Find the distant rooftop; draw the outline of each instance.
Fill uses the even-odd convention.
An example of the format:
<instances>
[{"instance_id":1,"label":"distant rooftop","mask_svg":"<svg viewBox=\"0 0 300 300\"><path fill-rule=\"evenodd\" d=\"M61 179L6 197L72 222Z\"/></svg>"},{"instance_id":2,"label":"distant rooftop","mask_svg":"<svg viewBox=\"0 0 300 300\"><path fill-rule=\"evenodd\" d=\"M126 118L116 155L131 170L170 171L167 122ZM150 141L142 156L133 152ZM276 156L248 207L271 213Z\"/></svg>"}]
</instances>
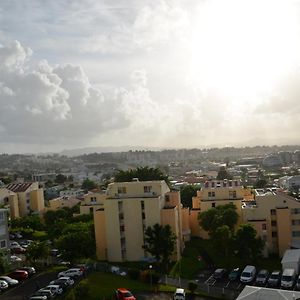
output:
<instances>
[{"instance_id":1,"label":"distant rooftop","mask_svg":"<svg viewBox=\"0 0 300 300\"><path fill-rule=\"evenodd\" d=\"M27 190L32 184L32 182L27 182L23 183L15 183L9 184L5 187L9 190L15 192L23 192Z\"/></svg>"}]
</instances>

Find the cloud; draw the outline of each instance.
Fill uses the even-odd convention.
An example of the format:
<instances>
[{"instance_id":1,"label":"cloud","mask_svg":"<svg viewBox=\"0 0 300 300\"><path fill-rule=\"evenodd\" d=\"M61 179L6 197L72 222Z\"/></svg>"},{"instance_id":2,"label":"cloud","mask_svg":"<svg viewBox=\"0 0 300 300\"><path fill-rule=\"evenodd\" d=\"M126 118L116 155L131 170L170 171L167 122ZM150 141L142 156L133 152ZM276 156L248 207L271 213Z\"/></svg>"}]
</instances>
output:
<instances>
[{"instance_id":1,"label":"cloud","mask_svg":"<svg viewBox=\"0 0 300 300\"><path fill-rule=\"evenodd\" d=\"M77 139L82 142L87 141L90 137L101 134L103 130L107 131L127 126L129 122L119 108L122 104L122 98L111 99L104 97L100 90L93 87L81 67L69 64L50 66L45 60L40 62L39 66L33 70L29 68L27 62L33 52L21 45L17 40L10 44L0 47L0 126L1 130L0 135L1 142L30 143L73 143Z\"/></svg>"}]
</instances>

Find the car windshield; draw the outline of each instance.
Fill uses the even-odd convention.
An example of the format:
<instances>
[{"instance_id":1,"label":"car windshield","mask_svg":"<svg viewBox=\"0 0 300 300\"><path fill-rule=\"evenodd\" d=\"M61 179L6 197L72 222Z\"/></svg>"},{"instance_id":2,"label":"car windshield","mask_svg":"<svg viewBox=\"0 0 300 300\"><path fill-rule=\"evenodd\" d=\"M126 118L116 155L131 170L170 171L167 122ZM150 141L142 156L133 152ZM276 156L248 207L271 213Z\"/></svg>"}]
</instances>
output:
<instances>
[{"instance_id":1,"label":"car windshield","mask_svg":"<svg viewBox=\"0 0 300 300\"><path fill-rule=\"evenodd\" d=\"M251 277L251 273L247 272L243 272L242 275L242 277Z\"/></svg>"},{"instance_id":2,"label":"car windshield","mask_svg":"<svg viewBox=\"0 0 300 300\"><path fill-rule=\"evenodd\" d=\"M124 295L124 297L132 297L132 294L130 292L126 292L122 295Z\"/></svg>"},{"instance_id":3,"label":"car windshield","mask_svg":"<svg viewBox=\"0 0 300 300\"><path fill-rule=\"evenodd\" d=\"M264 274L258 274L258 276L256 277L261 278L265 278L267 276Z\"/></svg>"},{"instance_id":4,"label":"car windshield","mask_svg":"<svg viewBox=\"0 0 300 300\"><path fill-rule=\"evenodd\" d=\"M272 274L270 278L273 279L278 279L279 275L277 274Z\"/></svg>"},{"instance_id":5,"label":"car windshield","mask_svg":"<svg viewBox=\"0 0 300 300\"><path fill-rule=\"evenodd\" d=\"M282 280L285 281L291 281L292 279L292 277L290 276L282 276Z\"/></svg>"}]
</instances>

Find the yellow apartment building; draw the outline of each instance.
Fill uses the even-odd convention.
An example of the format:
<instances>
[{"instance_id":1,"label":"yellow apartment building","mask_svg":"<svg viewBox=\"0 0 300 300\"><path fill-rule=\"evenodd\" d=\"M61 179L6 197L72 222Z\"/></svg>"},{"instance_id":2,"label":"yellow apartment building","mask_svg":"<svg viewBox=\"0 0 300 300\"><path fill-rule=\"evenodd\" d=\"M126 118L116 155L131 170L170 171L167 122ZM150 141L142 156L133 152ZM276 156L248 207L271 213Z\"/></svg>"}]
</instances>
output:
<instances>
[{"instance_id":1,"label":"yellow apartment building","mask_svg":"<svg viewBox=\"0 0 300 300\"><path fill-rule=\"evenodd\" d=\"M27 182L23 183L14 183L6 185L6 189L8 192L7 196L3 200L5 205L9 205L10 217L13 218L22 217L27 215L31 212L39 213L43 213L45 208L44 205L44 198L43 189L39 188L38 182Z\"/></svg>"},{"instance_id":2,"label":"yellow apartment building","mask_svg":"<svg viewBox=\"0 0 300 300\"><path fill-rule=\"evenodd\" d=\"M84 195L84 199L81 203L80 208L80 214L87 214L92 213L98 209L103 208L104 206L104 200L107 198L106 191L99 191L95 192L88 192L88 193Z\"/></svg>"},{"instance_id":3,"label":"yellow apartment building","mask_svg":"<svg viewBox=\"0 0 300 300\"><path fill-rule=\"evenodd\" d=\"M170 225L177 238L173 257L174 261L180 259L182 251L184 247L184 241L189 239L190 234L188 216L188 210L182 208L179 192L172 192L164 181L140 181L136 180L131 182L116 182L108 185L107 196L104 200L104 206L94 211L95 230L97 253L98 259L117 262L126 261L141 261L149 256L142 247L144 243L144 231L148 226L152 226L157 223L161 225Z\"/></svg>"},{"instance_id":4,"label":"yellow apartment building","mask_svg":"<svg viewBox=\"0 0 300 300\"><path fill-rule=\"evenodd\" d=\"M282 192L263 189L257 189L255 192L255 201L243 205L242 212L242 216L243 222L252 224L256 230L258 235L265 241L265 254L272 253L277 253L281 256L284 254L285 250L292 248L300 248L300 202L296 199Z\"/></svg>"},{"instance_id":5,"label":"yellow apartment building","mask_svg":"<svg viewBox=\"0 0 300 300\"><path fill-rule=\"evenodd\" d=\"M237 212L239 216L239 220L238 223L240 224L241 220L242 210L242 202L250 198L251 192L247 189L244 188L239 180L214 180L210 181L206 181L202 189L198 191L196 196L192 198L193 207L190 212L190 224L191 232L192 236L196 236L204 238L208 238L208 233L202 229L199 225L199 221L198 219L199 213L215 207L219 205L223 205L231 203L237 207Z\"/></svg>"},{"instance_id":6,"label":"yellow apartment building","mask_svg":"<svg viewBox=\"0 0 300 300\"><path fill-rule=\"evenodd\" d=\"M49 200L49 207L47 207L46 206L45 211L53 210L54 211L65 207L68 208L72 208L82 201L74 197L67 197L63 196L65 197L60 197L55 199Z\"/></svg>"}]
</instances>

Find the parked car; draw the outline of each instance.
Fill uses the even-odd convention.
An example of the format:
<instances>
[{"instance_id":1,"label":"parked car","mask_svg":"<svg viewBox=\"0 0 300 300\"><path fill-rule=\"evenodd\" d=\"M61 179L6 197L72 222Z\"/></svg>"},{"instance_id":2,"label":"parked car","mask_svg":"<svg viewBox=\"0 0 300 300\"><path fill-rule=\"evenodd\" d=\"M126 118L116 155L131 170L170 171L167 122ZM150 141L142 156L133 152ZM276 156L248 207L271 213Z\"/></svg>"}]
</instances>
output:
<instances>
[{"instance_id":1,"label":"parked car","mask_svg":"<svg viewBox=\"0 0 300 300\"><path fill-rule=\"evenodd\" d=\"M20 239L24 238L23 237L21 233L17 232L15 234L14 232L15 238Z\"/></svg>"},{"instance_id":2,"label":"parked car","mask_svg":"<svg viewBox=\"0 0 300 300\"><path fill-rule=\"evenodd\" d=\"M0 279L0 290L1 292L5 290L9 287L8 283L5 281Z\"/></svg>"},{"instance_id":3,"label":"parked car","mask_svg":"<svg viewBox=\"0 0 300 300\"><path fill-rule=\"evenodd\" d=\"M270 276L268 280L267 285L269 287L278 287L280 282L281 276L281 271L277 270L275 271L273 271Z\"/></svg>"},{"instance_id":4,"label":"parked car","mask_svg":"<svg viewBox=\"0 0 300 300\"><path fill-rule=\"evenodd\" d=\"M48 284L51 285L57 285L59 286L64 290L69 287L69 285L66 281L62 281L59 279L57 279L52 281Z\"/></svg>"},{"instance_id":5,"label":"parked car","mask_svg":"<svg viewBox=\"0 0 300 300\"><path fill-rule=\"evenodd\" d=\"M24 267L17 268L20 270L24 270L28 272L29 277L34 275L36 272L35 268L33 267L28 266L24 266Z\"/></svg>"},{"instance_id":6,"label":"parked car","mask_svg":"<svg viewBox=\"0 0 300 300\"><path fill-rule=\"evenodd\" d=\"M63 291L63 289L58 285L49 285L39 290L40 291L50 290L54 295L54 296L59 295L61 295Z\"/></svg>"},{"instance_id":7,"label":"parked car","mask_svg":"<svg viewBox=\"0 0 300 300\"><path fill-rule=\"evenodd\" d=\"M185 293L184 289L180 288L177 288L174 294L173 299L176 300L185 300Z\"/></svg>"},{"instance_id":8,"label":"parked car","mask_svg":"<svg viewBox=\"0 0 300 300\"><path fill-rule=\"evenodd\" d=\"M124 288L118 288L115 293L116 297L117 300L136 300L136 299L129 290L128 290Z\"/></svg>"},{"instance_id":9,"label":"parked car","mask_svg":"<svg viewBox=\"0 0 300 300\"><path fill-rule=\"evenodd\" d=\"M24 270L16 270L12 272L7 275L13 279L20 280L18 281L23 281L27 279L28 277L28 272Z\"/></svg>"},{"instance_id":10,"label":"parked car","mask_svg":"<svg viewBox=\"0 0 300 300\"><path fill-rule=\"evenodd\" d=\"M65 271L63 271L58 274L58 278L61 277L71 277L73 278L82 276L83 272L78 268L71 268L73 269L69 269Z\"/></svg>"},{"instance_id":11,"label":"parked car","mask_svg":"<svg viewBox=\"0 0 300 300\"><path fill-rule=\"evenodd\" d=\"M255 284L261 286L262 286L266 285L269 275L269 274L268 270L263 269L259 271L256 278Z\"/></svg>"},{"instance_id":12,"label":"parked car","mask_svg":"<svg viewBox=\"0 0 300 300\"><path fill-rule=\"evenodd\" d=\"M20 244L18 242L14 241L10 241L10 248L15 247L20 247Z\"/></svg>"},{"instance_id":13,"label":"parked car","mask_svg":"<svg viewBox=\"0 0 300 300\"><path fill-rule=\"evenodd\" d=\"M16 254L22 254L26 253L27 250L24 248L20 246L14 246L12 247L11 248L11 253Z\"/></svg>"},{"instance_id":14,"label":"parked car","mask_svg":"<svg viewBox=\"0 0 300 300\"><path fill-rule=\"evenodd\" d=\"M23 246L21 247L26 248L34 241L30 240L24 240L19 242L20 246Z\"/></svg>"},{"instance_id":15,"label":"parked car","mask_svg":"<svg viewBox=\"0 0 300 300\"><path fill-rule=\"evenodd\" d=\"M8 276L0 276L0 280L3 280L7 282L9 286L14 286L18 284L19 282L19 281Z\"/></svg>"},{"instance_id":16,"label":"parked car","mask_svg":"<svg viewBox=\"0 0 300 300\"><path fill-rule=\"evenodd\" d=\"M45 296L41 295L35 295L37 296L32 296L28 299L31 300L47 300L48 298L48 297L44 295Z\"/></svg>"},{"instance_id":17,"label":"parked car","mask_svg":"<svg viewBox=\"0 0 300 300\"><path fill-rule=\"evenodd\" d=\"M241 270L240 268L236 268L234 269L229 273L228 278L230 281L234 281L239 279L241 274Z\"/></svg>"},{"instance_id":18,"label":"parked car","mask_svg":"<svg viewBox=\"0 0 300 300\"><path fill-rule=\"evenodd\" d=\"M296 281L295 289L300 290L300 275L299 275Z\"/></svg>"},{"instance_id":19,"label":"parked car","mask_svg":"<svg viewBox=\"0 0 300 300\"><path fill-rule=\"evenodd\" d=\"M249 265L247 265L244 269L240 277L240 281L243 283L250 283L255 280L256 270L255 266Z\"/></svg>"},{"instance_id":20,"label":"parked car","mask_svg":"<svg viewBox=\"0 0 300 300\"><path fill-rule=\"evenodd\" d=\"M283 274L282 272L281 283L281 288L292 289L294 285L296 278L296 273L294 269L284 269Z\"/></svg>"},{"instance_id":21,"label":"parked car","mask_svg":"<svg viewBox=\"0 0 300 300\"><path fill-rule=\"evenodd\" d=\"M43 290L45 291L40 290L36 292L30 297L37 296L46 296L48 300L49 299L53 298L56 296L49 290Z\"/></svg>"},{"instance_id":22,"label":"parked car","mask_svg":"<svg viewBox=\"0 0 300 300\"><path fill-rule=\"evenodd\" d=\"M50 282L50 284L59 284L60 282L62 283L66 283L68 287L69 286L75 285L74 284L74 280L70 277L59 277L59 278L55 280Z\"/></svg>"},{"instance_id":23,"label":"parked car","mask_svg":"<svg viewBox=\"0 0 300 300\"><path fill-rule=\"evenodd\" d=\"M58 256L59 252L59 250L57 249L51 249L50 252L51 256L55 256L54 257Z\"/></svg>"},{"instance_id":24,"label":"parked car","mask_svg":"<svg viewBox=\"0 0 300 300\"><path fill-rule=\"evenodd\" d=\"M213 275L214 279L218 279L216 280L222 279L224 278L227 272L227 270L222 268L218 268L220 269L216 269Z\"/></svg>"}]
</instances>

